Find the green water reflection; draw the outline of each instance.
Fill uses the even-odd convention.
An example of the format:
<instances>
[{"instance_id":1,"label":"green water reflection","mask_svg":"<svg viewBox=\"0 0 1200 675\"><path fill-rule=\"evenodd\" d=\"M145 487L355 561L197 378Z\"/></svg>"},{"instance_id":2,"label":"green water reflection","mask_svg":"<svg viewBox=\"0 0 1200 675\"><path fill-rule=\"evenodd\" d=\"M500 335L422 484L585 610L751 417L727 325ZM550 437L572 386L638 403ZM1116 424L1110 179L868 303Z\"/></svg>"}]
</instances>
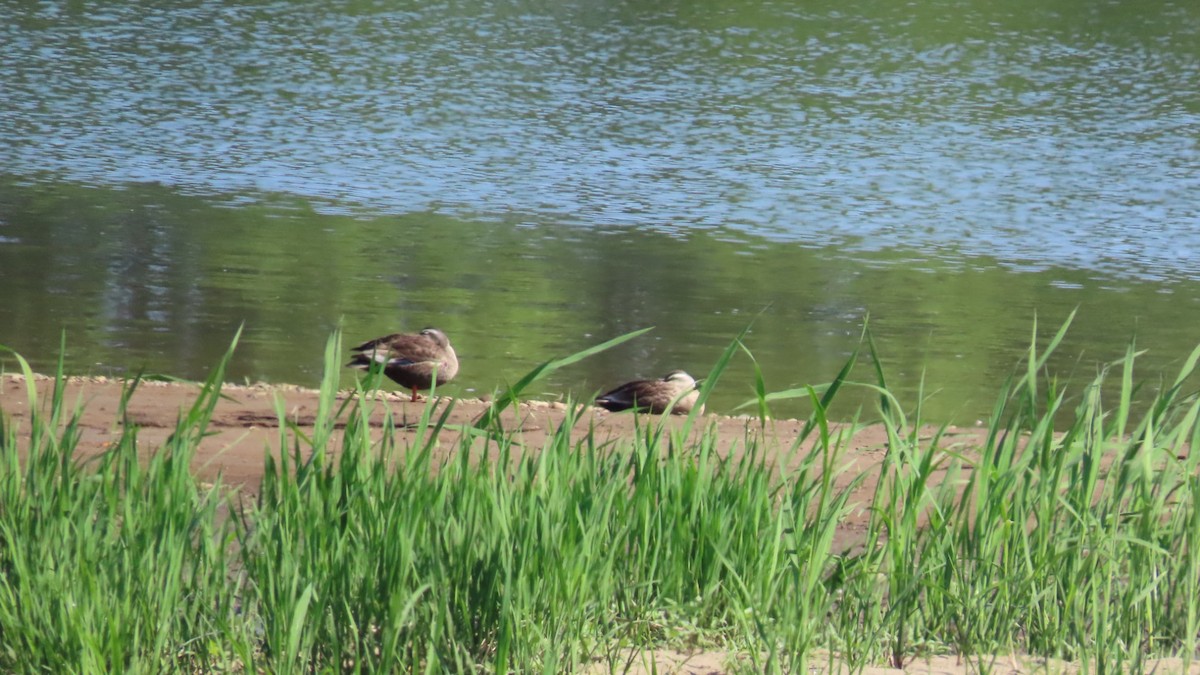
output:
<instances>
[{"instance_id":1,"label":"green water reflection","mask_svg":"<svg viewBox=\"0 0 1200 675\"><path fill-rule=\"evenodd\" d=\"M1137 334L1145 376L1177 368L1197 341L1198 283L1133 282L1080 270L1013 271L992 260L896 250L869 255L777 242L726 230L687 233L466 221L425 213L369 218L321 213L297 199L260 194L250 203L189 196L155 185L97 188L51 181L7 178L0 183L0 342L21 352L40 370L52 369L61 331L68 333L67 366L72 373L114 374L144 369L189 378L202 378L242 322L247 329L230 373L232 378L315 385L325 338L341 321L349 341L435 324L451 335L464 367L448 393L475 396L514 380L536 364L640 327L657 326L651 334L564 372L541 388L539 396L585 395L626 378L657 375L677 367L703 374L734 335L753 320L747 343L764 370L769 391L825 382L835 374L855 346L867 313L889 376L910 407L924 372L929 418L967 423L987 413L1004 378L1014 371L1028 344L1035 314L1048 334L1077 306L1080 314L1050 372L1082 383L1102 363L1121 357L1130 338ZM751 396L752 366L740 356L714 395L713 408L724 413ZM868 398L848 396L838 412L845 416ZM861 366L857 378L870 380L870 370Z\"/></svg>"}]
</instances>

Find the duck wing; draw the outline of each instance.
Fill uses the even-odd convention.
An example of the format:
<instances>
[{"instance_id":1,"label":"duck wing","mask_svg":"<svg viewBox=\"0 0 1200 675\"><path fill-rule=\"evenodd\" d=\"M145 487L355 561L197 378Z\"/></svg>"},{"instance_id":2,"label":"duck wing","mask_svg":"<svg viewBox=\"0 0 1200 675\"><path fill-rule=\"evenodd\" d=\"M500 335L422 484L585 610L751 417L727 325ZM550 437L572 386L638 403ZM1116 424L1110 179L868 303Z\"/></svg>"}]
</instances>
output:
<instances>
[{"instance_id":1,"label":"duck wing","mask_svg":"<svg viewBox=\"0 0 1200 675\"><path fill-rule=\"evenodd\" d=\"M644 410L652 406L652 402L661 383L653 380L639 380L626 383L612 390L597 397L594 402L599 406L614 412L626 410L636 407L640 410Z\"/></svg>"},{"instance_id":2,"label":"duck wing","mask_svg":"<svg viewBox=\"0 0 1200 675\"><path fill-rule=\"evenodd\" d=\"M435 341L423 335L401 334L393 334L362 343L351 350L354 354L352 364L359 365L369 364L372 360L378 363L393 365L408 365L420 363L440 362L444 357L443 350Z\"/></svg>"}]
</instances>

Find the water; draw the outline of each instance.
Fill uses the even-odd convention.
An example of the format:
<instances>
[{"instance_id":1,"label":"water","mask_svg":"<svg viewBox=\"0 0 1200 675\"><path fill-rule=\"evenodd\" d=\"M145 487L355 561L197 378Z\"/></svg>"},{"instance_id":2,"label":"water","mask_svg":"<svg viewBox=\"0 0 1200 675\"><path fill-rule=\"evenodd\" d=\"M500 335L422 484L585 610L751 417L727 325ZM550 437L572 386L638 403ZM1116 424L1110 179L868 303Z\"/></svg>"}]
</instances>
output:
<instances>
[{"instance_id":1,"label":"water","mask_svg":"<svg viewBox=\"0 0 1200 675\"><path fill-rule=\"evenodd\" d=\"M0 341L48 368L66 326L69 368L79 371L151 370L198 378L243 321L248 329L234 377L313 384L325 336L341 319L350 340L431 324L447 329L464 360L457 393L485 392L543 360L649 324L652 335L546 383L544 394L587 391L680 367L703 372L735 334L754 320L748 341L772 390L826 381L853 350L867 314L895 385L913 398L924 370L935 418L962 421L982 415L1027 345L1035 312L1046 332L1078 305L1081 312L1054 372L1082 379L1138 336L1148 376L1178 366L1196 341L1200 165L1200 31L1200 8L1189 2L980 2L929 0L879 8L876 3L546 3L542 2L350 3L8 3L0 8L0 92ZM752 369L743 359L716 395L723 411L748 398Z\"/></svg>"}]
</instances>

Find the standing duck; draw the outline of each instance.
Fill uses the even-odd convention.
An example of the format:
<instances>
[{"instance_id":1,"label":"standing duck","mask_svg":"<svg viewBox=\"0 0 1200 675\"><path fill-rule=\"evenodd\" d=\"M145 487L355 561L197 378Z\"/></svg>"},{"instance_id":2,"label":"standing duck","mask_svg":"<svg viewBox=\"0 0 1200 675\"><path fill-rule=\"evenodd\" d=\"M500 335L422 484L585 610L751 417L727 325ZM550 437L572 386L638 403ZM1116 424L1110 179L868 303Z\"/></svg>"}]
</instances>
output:
<instances>
[{"instance_id":1,"label":"standing duck","mask_svg":"<svg viewBox=\"0 0 1200 675\"><path fill-rule=\"evenodd\" d=\"M412 392L411 401L417 401L417 389L428 389L435 383L440 386L455 378L459 366L456 354L444 332L435 328L426 328L415 334L394 334L367 341L353 348L354 353L348 366L368 371L373 364L383 364L383 372L389 378Z\"/></svg>"},{"instance_id":2,"label":"standing duck","mask_svg":"<svg viewBox=\"0 0 1200 675\"><path fill-rule=\"evenodd\" d=\"M692 410L698 398L697 381L683 370L674 370L659 379L649 380L638 380L626 383L598 397L595 401L596 405L614 412L631 409L660 415L669 410L673 414L687 414Z\"/></svg>"}]
</instances>

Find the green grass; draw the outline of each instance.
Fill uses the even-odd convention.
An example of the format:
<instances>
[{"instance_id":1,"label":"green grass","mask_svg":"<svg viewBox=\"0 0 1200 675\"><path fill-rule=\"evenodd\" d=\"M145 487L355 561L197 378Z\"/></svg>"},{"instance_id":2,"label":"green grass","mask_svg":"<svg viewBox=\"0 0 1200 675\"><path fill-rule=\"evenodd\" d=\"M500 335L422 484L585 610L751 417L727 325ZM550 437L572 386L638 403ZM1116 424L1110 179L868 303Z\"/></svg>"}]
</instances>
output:
<instances>
[{"instance_id":1,"label":"green grass","mask_svg":"<svg viewBox=\"0 0 1200 675\"><path fill-rule=\"evenodd\" d=\"M801 672L818 653L852 666L906 662L933 653L976 655L1016 652L1070 659L1100 672L1122 672L1158 655L1195 656L1200 622L1200 475L1188 449L1198 443L1200 400L1184 388L1200 356L1193 352L1178 377L1161 383L1145 414L1133 411L1135 348L1079 392L1064 392L1043 367L1067 326L1039 350L1036 326L1027 363L997 396L984 447L964 453L942 437L920 438L921 404L895 400L866 335L873 383L852 383L857 352L832 384L770 395L759 385L752 406L767 425L771 400L803 395L814 409L804 432L816 438L816 448L783 472L749 433L739 460L722 459L712 430L689 431L704 420L694 414L676 431L647 416L628 442L603 442L582 425L580 406L569 405L564 423L541 448L523 447L498 413L538 378L621 340L545 364L495 398L495 410L470 428L447 428L448 412L425 408L412 444L402 447L390 421L372 441L367 421L377 403L363 391L338 406L340 336L330 339L317 423L309 436L289 425L279 403L281 454L265 454L265 479L253 504L221 485L202 486L187 468L218 398L226 360L219 363L165 446L139 463L136 425L123 425L121 438L96 461L75 461L79 404L65 401L61 363L49 404L39 409L26 362L32 426L21 433L0 415L0 672L83 672L569 672L586 666L622 673L633 649L704 647L740 655L731 666L746 672ZM833 549L834 530L851 508L850 487L834 487L849 435L824 416L835 392L844 387L869 387L880 395L879 415L890 433L864 545L849 552ZM705 398L742 347L739 338L719 357L700 394ZM434 447L459 442L455 458L441 465ZM1120 377L1117 400L1102 400L1103 382ZM340 445L333 447L333 419L347 419Z\"/></svg>"}]
</instances>

